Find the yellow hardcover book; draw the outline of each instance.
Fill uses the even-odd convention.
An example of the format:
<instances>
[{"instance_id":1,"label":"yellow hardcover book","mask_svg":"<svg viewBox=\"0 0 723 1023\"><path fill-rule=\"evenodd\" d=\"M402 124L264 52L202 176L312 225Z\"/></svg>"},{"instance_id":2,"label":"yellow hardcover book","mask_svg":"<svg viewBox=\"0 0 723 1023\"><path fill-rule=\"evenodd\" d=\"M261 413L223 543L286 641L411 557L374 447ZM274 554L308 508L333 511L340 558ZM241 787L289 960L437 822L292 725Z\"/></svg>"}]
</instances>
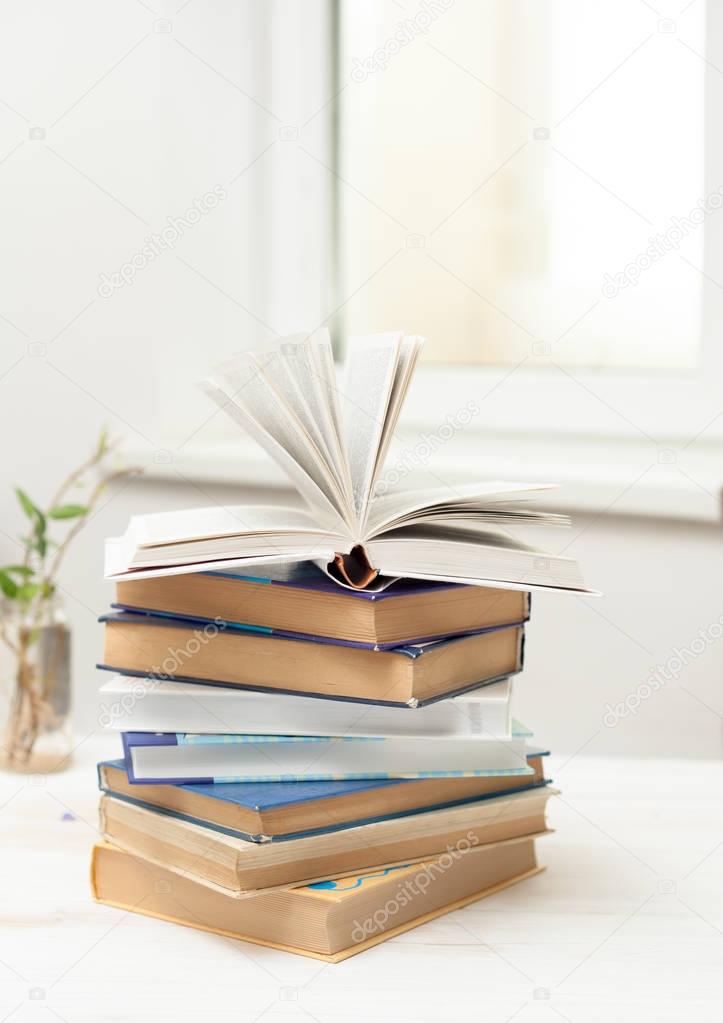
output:
<instances>
[{"instance_id":1,"label":"yellow hardcover book","mask_svg":"<svg viewBox=\"0 0 723 1023\"><path fill-rule=\"evenodd\" d=\"M94 847L91 874L92 892L99 903L330 962L338 962L395 935L538 873L533 836L482 846L462 840L440 856L419 863L380 868L364 873L299 887L277 890L240 900L130 854L105 842Z\"/></svg>"}]
</instances>

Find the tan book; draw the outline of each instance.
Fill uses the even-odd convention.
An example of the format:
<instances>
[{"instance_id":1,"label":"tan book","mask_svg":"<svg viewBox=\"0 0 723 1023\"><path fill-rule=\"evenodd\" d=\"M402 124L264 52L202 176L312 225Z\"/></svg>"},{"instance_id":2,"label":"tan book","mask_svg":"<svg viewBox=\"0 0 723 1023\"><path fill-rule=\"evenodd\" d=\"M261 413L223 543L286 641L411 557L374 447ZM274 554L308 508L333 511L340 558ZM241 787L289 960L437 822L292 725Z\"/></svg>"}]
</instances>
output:
<instances>
[{"instance_id":1,"label":"tan book","mask_svg":"<svg viewBox=\"0 0 723 1023\"><path fill-rule=\"evenodd\" d=\"M294 783L292 788L286 787L288 799L272 805L240 801L239 786L209 785L190 786L163 784L131 784L123 765L111 762L99 764L99 780L102 790L109 794L190 818L197 823L207 823L241 833L259 840L368 822L372 820L486 798L511 790L538 786L544 781L543 756L528 756L528 764L535 774L528 776L458 777L372 782L361 788L358 784L338 783L336 794L319 798L316 783ZM265 794L273 791L267 786L260 791Z\"/></svg>"},{"instance_id":2,"label":"tan book","mask_svg":"<svg viewBox=\"0 0 723 1023\"><path fill-rule=\"evenodd\" d=\"M92 891L97 901L129 911L335 963L444 913L463 906L539 872L532 837L484 846L464 844L436 858L411 865L347 877L317 885L274 891L239 900L104 843L94 847L91 874Z\"/></svg>"},{"instance_id":3,"label":"tan book","mask_svg":"<svg viewBox=\"0 0 723 1023\"><path fill-rule=\"evenodd\" d=\"M355 871L417 861L439 854L461 842L483 845L546 831L545 807L552 790L546 787L492 800L372 823L367 825L270 843L250 842L208 826L202 826L108 796L101 797L100 825L104 838L125 850L236 897L246 897L263 889L337 877Z\"/></svg>"},{"instance_id":4,"label":"tan book","mask_svg":"<svg viewBox=\"0 0 723 1023\"><path fill-rule=\"evenodd\" d=\"M523 627L510 627L408 647L379 651L310 640L271 636L214 625L202 627L194 622L129 613L105 615L104 667L117 671L166 679L219 682L228 685L411 705L467 689L482 682L507 676L521 669Z\"/></svg>"},{"instance_id":5,"label":"tan book","mask_svg":"<svg viewBox=\"0 0 723 1023\"><path fill-rule=\"evenodd\" d=\"M312 565L300 578L283 579L281 571L269 565L270 578L249 577L229 572L208 572L143 579L123 579L116 584L116 603L123 608L226 621L291 633L332 638L376 646L392 646L522 622L529 618L529 594L523 591L412 581L406 581L381 592L344 590Z\"/></svg>"}]
</instances>

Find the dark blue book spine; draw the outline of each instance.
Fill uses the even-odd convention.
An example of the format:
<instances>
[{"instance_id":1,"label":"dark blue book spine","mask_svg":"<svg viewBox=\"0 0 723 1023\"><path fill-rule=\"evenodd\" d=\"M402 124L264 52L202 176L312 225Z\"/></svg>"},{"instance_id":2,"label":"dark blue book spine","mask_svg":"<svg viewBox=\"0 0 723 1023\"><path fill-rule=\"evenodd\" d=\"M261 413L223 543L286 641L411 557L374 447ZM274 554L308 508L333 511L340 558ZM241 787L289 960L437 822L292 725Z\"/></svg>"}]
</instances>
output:
<instances>
[{"instance_id":1,"label":"dark blue book spine","mask_svg":"<svg viewBox=\"0 0 723 1023\"><path fill-rule=\"evenodd\" d=\"M124 763L129 782L133 784L144 784L142 780L136 779L133 767L132 749L136 747L179 745L175 734L167 733L122 732L121 736L124 755ZM159 782L171 784L177 783L176 779L159 779ZM192 781L205 782L213 782L213 778L199 778Z\"/></svg>"}]
</instances>

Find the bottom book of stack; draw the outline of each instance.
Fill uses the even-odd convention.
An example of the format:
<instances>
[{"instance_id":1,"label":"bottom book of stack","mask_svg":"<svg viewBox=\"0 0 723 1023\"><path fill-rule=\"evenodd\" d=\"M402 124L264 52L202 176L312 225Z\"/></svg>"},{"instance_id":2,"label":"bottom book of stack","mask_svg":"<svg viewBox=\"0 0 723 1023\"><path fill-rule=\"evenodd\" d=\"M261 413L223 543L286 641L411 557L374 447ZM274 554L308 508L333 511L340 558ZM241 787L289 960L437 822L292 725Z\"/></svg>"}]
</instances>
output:
<instances>
[{"instance_id":1,"label":"bottom book of stack","mask_svg":"<svg viewBox=\"0 0 723 1023\"><path fill-rule=\"evenodd\" d=\"M477 777L410 780L396 779L317 783L133 785L122 760L99 765L103 842L95 847L92 868L92 890L98 902L329 961L339 961L385 939L538 873L534 840L548 833L544 811L552 790L544 778L540 754L527 755L531 774L524 778Z\"/></svg>"}]
</instances>

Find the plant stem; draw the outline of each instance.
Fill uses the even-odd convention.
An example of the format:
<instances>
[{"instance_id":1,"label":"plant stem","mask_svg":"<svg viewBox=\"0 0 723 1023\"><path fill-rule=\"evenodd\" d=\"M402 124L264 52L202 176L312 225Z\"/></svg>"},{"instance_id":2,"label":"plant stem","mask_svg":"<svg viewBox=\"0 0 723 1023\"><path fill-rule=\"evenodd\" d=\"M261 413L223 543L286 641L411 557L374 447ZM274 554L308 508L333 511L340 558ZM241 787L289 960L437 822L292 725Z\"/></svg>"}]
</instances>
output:
<instances>
[{"instance_id":1,"label":"plant stem","mask_svg":"<svg viewBox=\"0 0 723 1023\"><path fill-rule=\"evenodd\" d=\"M11 640L6 631L4 626L0 621L0 640L6 644L10 650L11 650L17 655L19 652L19 647Z\"/></svg>"},{"instance_id":2,"label":"plant stem","mask_svg":"<svg viewBox=\"0 0 723 1023\"><path fill-rule=\"evenodd\" d=\"M110 442L103 447L97 446L92 455L83 463L70 473L60 486L51 501L49 507L52 508L61 503L62 499L69 488L73 485L86 473L96 465L111 451L116 447L117 442Z\"/></svg>"},{"instance_id":3,"label":"plant stem","mask_svg":"<svg viewBox=\"0 0 723 1023\"><path fill-rule=\"evenodd\" d=\"M122 469L113 472L102 478L94 488L86 505L86 513L78 518L62 543L58 548L48 570L45 574L43 580L45 584L52 584L62 560L69 546L85 524L104 489L113 481L133 475L139 470L133 469Z\"/></svg>"}]
</instances>

